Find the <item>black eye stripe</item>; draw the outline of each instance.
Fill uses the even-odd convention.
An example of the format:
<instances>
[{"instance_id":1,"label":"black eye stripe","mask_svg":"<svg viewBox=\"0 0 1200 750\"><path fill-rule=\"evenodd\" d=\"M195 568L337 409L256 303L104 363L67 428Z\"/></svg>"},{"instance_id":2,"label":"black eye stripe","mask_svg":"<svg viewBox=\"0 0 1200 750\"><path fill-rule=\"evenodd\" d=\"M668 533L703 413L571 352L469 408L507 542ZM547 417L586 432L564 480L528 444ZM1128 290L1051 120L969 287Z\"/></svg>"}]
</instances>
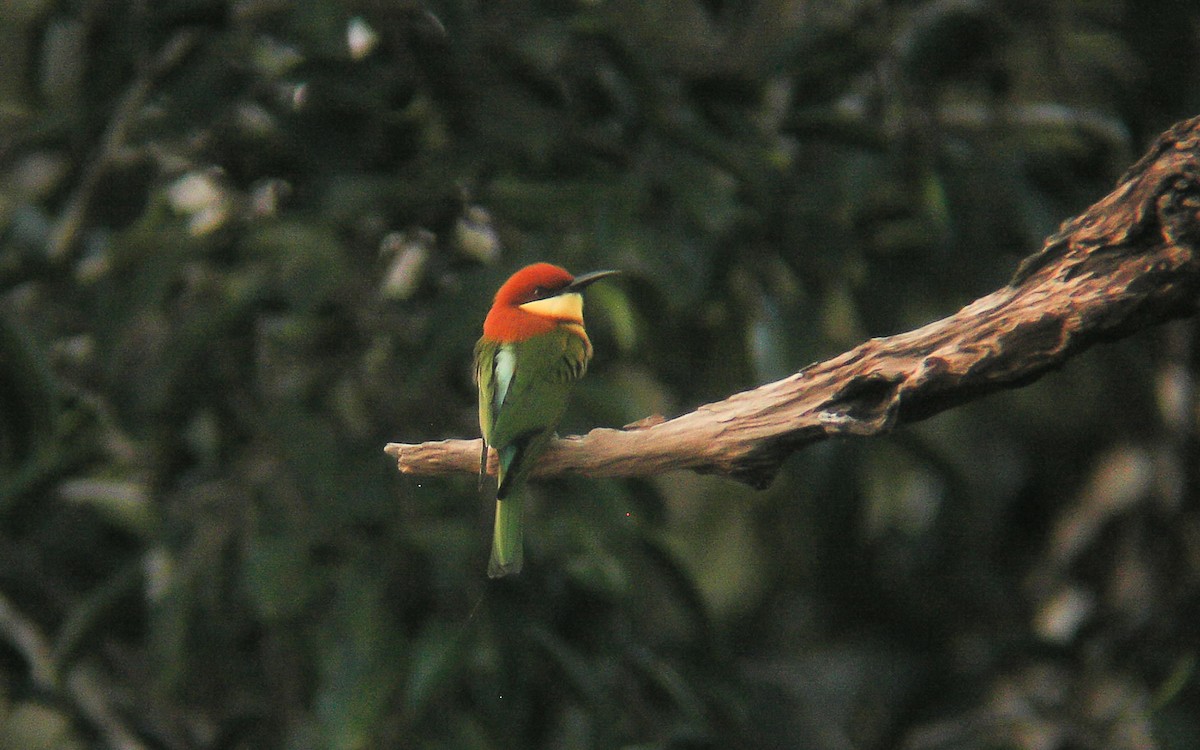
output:
<instances>
[{"instance_id":1,"label":"black eye stripe","mask_svg":"<svg viewBox=\"0 0 1200 750\"><path fill-rule=\"evenodd\" d=\"M534 301L554 296L567 286L567 282L563 284L551 287L539 286L535 287L529 292L526 301Z\"/></svg>"}]
</instances>

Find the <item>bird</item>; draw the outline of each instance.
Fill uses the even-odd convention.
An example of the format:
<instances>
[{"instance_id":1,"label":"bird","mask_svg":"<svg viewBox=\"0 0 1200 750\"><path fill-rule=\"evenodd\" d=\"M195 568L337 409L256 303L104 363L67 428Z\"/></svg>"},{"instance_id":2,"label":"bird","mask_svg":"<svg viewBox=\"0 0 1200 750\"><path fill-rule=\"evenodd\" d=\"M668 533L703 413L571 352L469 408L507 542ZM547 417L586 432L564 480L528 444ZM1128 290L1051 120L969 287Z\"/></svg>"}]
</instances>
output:
<instances>
[{"instance_id":1,"label":"bird","mask_svg":"<svg viewBox=\"0 0 1200 750\"><path fill-rule=\"evenodd\" d=\"M522 502L514 493L549 443L566 408L572 385L584 375L594 351L584 326L582 291L594 282L618 273L612 269L574 276L560 266L540 261L516 271L498 290L483 325L483 332L474 349L474 377L478 390L479 422L483 440L480 462L480 485L486 476L489 446L497 452L498 463L494 529L488 576L494 578L519 573L523 565Z\"/></svg>"}]
</instances>

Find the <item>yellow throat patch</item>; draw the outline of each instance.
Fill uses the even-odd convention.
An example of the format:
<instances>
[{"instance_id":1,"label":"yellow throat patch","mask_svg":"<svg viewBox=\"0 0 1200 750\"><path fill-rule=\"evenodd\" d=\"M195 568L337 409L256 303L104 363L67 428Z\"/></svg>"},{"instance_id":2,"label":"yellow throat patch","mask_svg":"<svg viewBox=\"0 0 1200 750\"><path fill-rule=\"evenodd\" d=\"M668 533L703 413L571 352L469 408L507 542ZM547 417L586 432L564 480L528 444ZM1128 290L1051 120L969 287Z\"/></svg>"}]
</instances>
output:
<instances>
[{"instance_id":1,"label":"yellow throat patch","mask_svg":"<svg viewBox=\"0 0 1200 750\"><path fill-rule=\"evenodd\" d=\"M554 319L582 323L583 319L582 309L583 305L582 295L578 293L567 293L543 299L536 300L522 304L518 307L529 312Z\"/></svg>"}]
</instances>

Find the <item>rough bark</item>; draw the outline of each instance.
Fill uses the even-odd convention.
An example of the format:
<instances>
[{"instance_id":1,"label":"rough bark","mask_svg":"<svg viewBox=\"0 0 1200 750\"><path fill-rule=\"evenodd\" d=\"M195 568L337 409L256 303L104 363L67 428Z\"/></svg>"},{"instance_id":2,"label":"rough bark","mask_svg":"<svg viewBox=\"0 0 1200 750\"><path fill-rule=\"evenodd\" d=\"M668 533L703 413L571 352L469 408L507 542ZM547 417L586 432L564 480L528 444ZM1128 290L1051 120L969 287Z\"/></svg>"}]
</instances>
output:
<instances>
[{"instance_id":1,"label":"rough bark","mask_svg":"<svg viewBox=\"0 0 1200 750\"><path fill-rule=\"evenodd\" d=\"M1041 250L1024 260L1008 285L935 322L910 332L870 340L839 356L809 366L787 378L730 397L669 420L652 418L622 429L595 429L586 435L556 440L539 462L535 476L573 472L591 476L643 476L683 469L727 475L756 487L767 487L788 455L809 444L832 437L878 435L995 391L1026 385L1097 342L1124 337L1153 324L1196 313L1200 286L1200 121L1199 117L1179 123L1159 137L1144 157L1131 167L1110 193L1047 239ZM478 471L479 440L447 440L420 444L387 444L402 473L426 475Z\"/></svg>"}]
</instances>

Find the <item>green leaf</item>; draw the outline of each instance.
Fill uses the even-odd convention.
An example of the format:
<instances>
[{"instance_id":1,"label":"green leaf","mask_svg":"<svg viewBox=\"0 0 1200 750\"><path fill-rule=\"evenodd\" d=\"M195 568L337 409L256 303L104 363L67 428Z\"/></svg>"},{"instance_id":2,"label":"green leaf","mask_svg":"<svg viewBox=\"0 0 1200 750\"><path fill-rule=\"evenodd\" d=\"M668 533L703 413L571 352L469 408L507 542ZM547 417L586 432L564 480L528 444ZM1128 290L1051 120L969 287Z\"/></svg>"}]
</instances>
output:
<instances>
[{"instance_id":1,"label":"green leaf","mask_svg":"<svg viewBox=\"0 0 1200 750\"><path fill-rule=\"evenodd\" d=\"M53 473L65 458L58 440L56 425L59 419L59 406L55 394L55 383L46 359L27 330L0 314L0 513L4 510L14 498Z\"/></svg>"},{"instance_id":2,"label":"green leaf","mask_svg":"<svg viewBox=\"0 0 1200 750\"><path fill-rule=\"evenodd\" d=\"M447 629L443 622L431 622L409 643L407 673L404 686L403 713L411 724L418 723L462 666L462 631Z\"/></svg>"},{"instance_id":3,"label":"green leaf","mask_svg":"<svg viewBox=\"0 0 1200 750\"><path fill-rule=\"evenodd\" d=\"M348 567L338 581L333 599L319 630L321 637L317 644L318 678L314 700L314 715L319 725L324 747L334 750L356 750L375 746L374 737L384 713L391 704L401 684L402 644L396 631L388 627L380 589L374 578Z\"/></svg>"}]
</instances>

